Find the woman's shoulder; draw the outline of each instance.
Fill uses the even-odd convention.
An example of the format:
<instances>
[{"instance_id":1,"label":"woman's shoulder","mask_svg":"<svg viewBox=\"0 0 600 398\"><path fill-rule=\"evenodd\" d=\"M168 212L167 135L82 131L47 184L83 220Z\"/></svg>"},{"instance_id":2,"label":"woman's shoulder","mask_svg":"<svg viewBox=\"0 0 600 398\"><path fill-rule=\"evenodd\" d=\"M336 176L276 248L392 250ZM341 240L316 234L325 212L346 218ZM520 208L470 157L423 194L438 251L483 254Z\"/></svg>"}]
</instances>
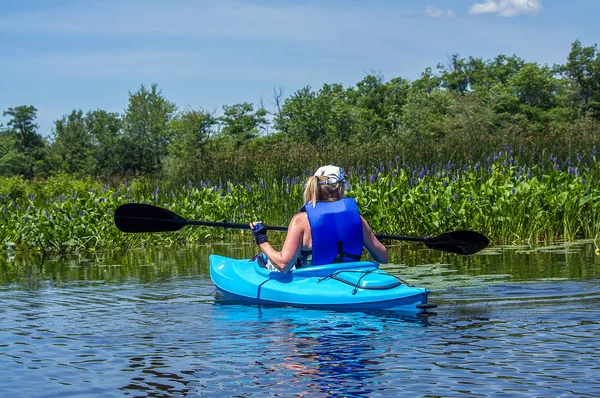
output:
<instances>
[{"instance_id":1,"label":"woman's shoulder","mask_svg":"<svg viewBox=\"0 0 600 398\"><path fill-rule=\"evenodd\" d=\"M307 212L300 212L293 216L293 217L290 222L290 226L299 226L308 225L308 217L306 213Z\"/></svg>"}]
</instances>

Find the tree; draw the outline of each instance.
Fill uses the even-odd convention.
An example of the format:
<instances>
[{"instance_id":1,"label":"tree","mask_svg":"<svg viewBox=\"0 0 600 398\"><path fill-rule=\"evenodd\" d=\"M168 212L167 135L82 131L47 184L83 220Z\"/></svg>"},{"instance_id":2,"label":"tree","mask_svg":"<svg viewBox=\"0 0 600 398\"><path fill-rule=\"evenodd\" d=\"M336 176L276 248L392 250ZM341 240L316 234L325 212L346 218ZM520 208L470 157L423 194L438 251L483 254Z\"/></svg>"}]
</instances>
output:
<instances>
[{"instance_id":1,"label":"tree","mask_svg":"<svg viewBox=\"0 0 600 398\"><path fill-rule=\"evenodd\" d=\"M356 88L351 87L346 90L346 104L351 107L348 112L352 125L349 130L353 132L351 138L357 142L381 137L397 129L401 121L402 108L405 104L410 86L408 82L400 78L395 78L386 83L382 75L367 75L363 80L356 84Z\"/></svg>"},{"instance_id":2,"label":"tree","mask_svg":"<svg viewBox=\"0 0 600 398\"><path fill-rule=\"evenodd\" d=\"M451 57L447 66L438 63L438 70L442 73L440 85L448 90L460 93L465 93L469 91L471 87L470 88L469 64L465 59L461 59L458 54L453 54Z\"/></svg>"},{"instance_id":3,"label":"tree","mask_svg":"<svg viewBox=\"0 0 600 398\"><path fill-rule=\"evenodd\" d=\"M540 67L535 63L527 63L512 77L509 83L515 91L515 93L521 102L526 105L539 107L544 109L548 109L554 105L554 95L557 85L556 79L554 77L554 73L549 67L545 66Z\"/></svg>"},{"instance_id":4,"label":"tree","mask_svg":"<svg viewBox=\"0 0 600 398\"><path fill-rule=\"evenodd\" d=\"M38 126L35 122L37 110L34 106L18 106L17 107L8 109L7 111L3 112L3 116L10 116L11 118L7 124L10 133L11 133L17 138L17 148L20 152L27 153L31 153L44 146L43 138L37 132Z\"/></svg>"},{"instance_id":5,"label":"tree","mask_svg":"<svg viewBox=\"0 0 600 398\"><path fill-rule=\"evenodd\" d=\"M92 144L92 153L95 159L96 170L93 172L98 175L110 175L123 173L125 170L123 165L125 160L128 156L124 145L123 134L123 121L118 113L98 109L87 113L85 117L85 123L87 131L89 132Z\"/></svg>"},{"instance_id":6,"label":"tree","mask_svg":"<svg viewBox=\"0 0 600 398\"><path fill-rule=\"evenodd\" d=\"M448 66L438 65L438 68L441 73L440 82L440 86L452 91L463 93L479 91L483 93L499 84L503 85L508 83L511 78L523 67L524 61L518 57L514 56L509 57L501 54L496 57L492 60L485 61L480 58L469 57L468 59L462 59L457 55L453 55Z\"/></svg>"},{"instance_id":7,"label":"tree","mask_svg":"<svg viewBox=\"0 0 600 398\"><path fill-rule=\"evenodd\" d=\"M143 84L138 91L129 94L129 103L124 120L124 136L127 153L129 157L126 166L127 170L137 173L155 173L161 169L163 159L167 156L169 143L171 139L170 123L176 110L175 104L170 102L163 97L161 91L157 89L157 84L153 84L149 90Z\"/></svg>"},{"instance_id":8,"label":"tree","mask_svg":"<svg viewBox=\"0 0 600 398\"><path fill-rule=\"evenodd\" d=\"M10 131L4 128L3 124L0 124L0 158L8 153L12 151L16 151L16 137L10 133Z\"/></svg>"},{"instance_id":9,"label":"tree","mask_svg":"<svg viewBox=\"0 0 600 398\"><path fill-rule=\"evenodd\" d=\"M55 121L54 138L51 148L51 152L56 155L60 163L60 170L69 173L87 175L91 174L95 168L95 160L92 149L92 138L87 128L83 112L82 110L73 110L68 116L66 115L59 120Z\"/></svg>"},{"instance_id":10,"label":"tree","mask_svg":"<svg viewBox=\"0 0 600 398\"><path fill-rule=\"evenodd\" d=\"M21 159L14 159L18 154L16 147L16 138L9 130L5 130L4 126L0 125L0 176L11 176L17 174L22 174L26 167L24 169L23 166L28 161L21 158L25 155L20 154ZM16 163L15 160L21 160Z\"/></svg>"},{"instance_id":11,"label":"tree","mask_svg":"<svg viewBox=\"0 0 600 398\"><path fill-rule=\"evenodd\" d=\"M191 162L196 161L204 155L205 151L205 146L212 130L211 129L217 122L216 118L209 113L201 110L195 110L190 108L178 114L171 122L171 130L173 133L173 140L169 147L169 157L179 159L185 162Z\"/></svg>"},{"instance_id":12,"label":"tree","mask_svg":"<svg viewBox=\"0 0 600 398\"><path fill-rule=\"evenodd\" d=\"M503 84L507 84L513 76L517 74L525 64L524 60L516 56L508 56L501 54L492 61L487 63L486 67L487 71L488 80L493 84L499 83Z\"/></svg>"},{"instance_id":13,"label":"tree","mask_svg":"<svg viewBox=\"0 0 600 398\"><path fill-rule=\"evenodd\" d=\"M35 122L37 110L34 106L18 106L3 112L3 116L10 116L7 127L3 133L5 143L3 144L5 148L12 147L4 154L0 160L1 174L7 175L14 174L19 174L29 178L33 178L35 173L36 166L42 162L45 155L44 151L45 143L44 139L37 132L38 125Z\"/></svg>"},{"instance_id":14,"label":"tree","mask_svg":"<svg viewBox=\"0 0 600 398\"><path fill-rule=\"evenodd\" d=\"M572 82L574 90L574 100L583 102L583 106L584 110L597 108L596 111L600 110L600 52L597 52L597 45L584 47L578 39L572 45L571 50L568 56L568 62L560 69Z\"/></svg>"},{"instance_id":15,"label":"tree","mask_svg":"<svg viewBox=\"0 0 600 398\"><path fill-rule=\"evenodd\" d=\"M411 87L411 92L416 90L423 94L429 94L436 90L440 88L441 83L441 79L433 74L431 68L426 68L422 74L420 78L412 82Z\"/></svg>"},{"instance_id":16,"label":"tree","mask_svg":"<svg viewBox=\"0 0 600 398\"><path fill-rule=\"evenodd\" d=\"M232 138L236 147L241 145L258 136L261 130L264 130L267 123L266 117L267 113L265 109L260 108L255 111L253 105L249 103L240 103L232 106L223 106L224 115L219 118L222 128L221 132L224 136Z\"/></svg>"},{"instance_id":17,"label":"tree","mask_svg":"<svg viewBox=\"0 0 600 398\"><path fill-rule=\"evenodd\" d=\"M309 85L297 91L284 101L283 105L281 110L274 120L275 124L275 128L284 133L293 140L297 142L313 142L325 135L324 130L321 126L320 121L324 116L316 105L316 99L317 95Z\"/></svg>"},{"instance_id":18,"label":"tree","mask_svg":"<svg viewBox=\"0 0 600 398\"><path fill-rule=\"evenodd\" d=\"M32 179L35 163L33 158L17 151L10 151L0 157L0 176L7 176L22 175Z\"/></svg>"},{"instance_id":19,"label":"tree","mask_svg":"<svg viewBox=\"0 0 600 398\"><path fill-rule=\"evenodd\" d=\"M322 141L335 142L349 139L355 132L353 109L347 98L346 92L341 84L326 84L317 92L311 91L310 86L299 90L286 100L282 108L282 112L275 120L276 128L286 133L288 137L297 142L309 142L314 143Z\"/></svg>"},{"instance_id":20,"label":"tree","mask_svg":"<svg viewBox=\"0 0 600 398\"><path fill-rule=\"evenodd\" d=\"M410 134L404 138L411 139L418 143L423 143L424 141L443 137L445 133L444 125L447 119L452 101L452 93L438 89L429 92L421 87L411 90L402 111L402 124L405 132Z\"/></svg>"}]
</instances>

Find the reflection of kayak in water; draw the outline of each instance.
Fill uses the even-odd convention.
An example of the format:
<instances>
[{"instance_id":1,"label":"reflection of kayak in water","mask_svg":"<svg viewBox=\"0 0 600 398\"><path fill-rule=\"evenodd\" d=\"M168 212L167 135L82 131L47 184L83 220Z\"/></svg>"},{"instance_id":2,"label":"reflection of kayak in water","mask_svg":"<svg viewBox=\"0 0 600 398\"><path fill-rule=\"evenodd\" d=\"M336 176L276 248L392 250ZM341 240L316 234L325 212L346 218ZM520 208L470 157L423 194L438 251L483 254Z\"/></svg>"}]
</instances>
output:
<instances>
[{"instance_id":1,"label":"reflection of kayak in water","mask_svg":"<svg viewBox=\"0 0 600 398\"><path fill-rule=\"evenodd\" d=\"M367 381L373 378L384 378L387 370L396 359L387 359L387 355L396 355L397 348L392 348L396 339L420 341L424 338L430 319L419 316L415 313L381 310L369 310L309 309L293 307L254 305L235 301L219 296L211 307L202 313L207 323L212 323L215 328L208 328L214 336L203 334L203 338L212 345L209 351L220 358L228 358L229 363L241 364L250 351L254 357L255 372L277 378L279 382L297 386L297 395L308 396L374 396L383 390L373 390L378 384ZM285 396L285 390L279 390L277 382L266 389L272 397L278 392Z\"/></svg>"},{"instance_id":2,"label":"reflection of kayak in water","mask_svg":"<svg viewBox=\"0 0 600 398\"><path fill-rule=\"evenodd\" d=\"M380 269L377 263L364 261L340 263L309 267L296 270L286 274L260 267L258 261L239 260L212 254L209 258L211 279L221 293L230 298L248 303L295 306L309 308L356 309L381 309L398 311L419 312L423 307L427 307L428 289L415 287Z\"/></svg>"},{"instance_id":3,"label":"reflection of kayak in water","mask_svg":"<svg viewBox=\"0 0 600 398\"><path fill-rule=\"evenodd\" d=\"M423 327L428 326L429 322L428 318L415 313L377 309L351 310L312 308L251 304L230 299L221 295L215 301L210 313L207 317L211 320L221 322L226 325L228 330L242 328L250 328L263 324L276 325L298 336L311 337L317 337L326 334L330 335L365 334L383 332L386 327Z\"/></svg>"}]
</instances>

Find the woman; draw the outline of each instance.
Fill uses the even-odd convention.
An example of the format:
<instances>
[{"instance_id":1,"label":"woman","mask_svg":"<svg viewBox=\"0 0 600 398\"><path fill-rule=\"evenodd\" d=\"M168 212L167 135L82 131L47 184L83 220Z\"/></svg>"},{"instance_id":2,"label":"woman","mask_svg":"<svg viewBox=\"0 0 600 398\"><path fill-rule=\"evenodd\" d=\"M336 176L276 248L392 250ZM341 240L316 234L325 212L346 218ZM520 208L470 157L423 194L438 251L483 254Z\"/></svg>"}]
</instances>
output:
<instances>
[{"instance_id":1,"label":"woman","mask_svg":"<svg viewBox=\"0 0 600 398\"><path fill-rule=\"evenodd\" d=\"M286 238L281 251L276 251L268 241L266 230L260 221L250 224L255 240L264 254L268 257L270 264L280 271L285 273L291 270L294 266L301 267L348 261L359 261L364 247L374 260L380 263L388 263L388 251L375 236L367 222L360 216L356 202L353 198L344 198L345 190L351 189L343 169L329 165L320 168L307 181L304 193L304 205L299 213L294 216L290 222Z\"/></svg>"}]
</instances>

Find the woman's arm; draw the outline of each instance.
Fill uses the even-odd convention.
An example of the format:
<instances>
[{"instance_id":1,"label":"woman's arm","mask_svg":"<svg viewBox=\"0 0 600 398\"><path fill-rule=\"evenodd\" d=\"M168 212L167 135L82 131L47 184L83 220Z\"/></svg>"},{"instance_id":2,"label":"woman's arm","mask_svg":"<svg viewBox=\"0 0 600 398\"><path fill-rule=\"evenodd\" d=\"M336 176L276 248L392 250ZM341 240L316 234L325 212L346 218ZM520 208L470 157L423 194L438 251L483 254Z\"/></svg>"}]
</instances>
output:
<instances>
[{"instance_id":1,"label":"woman's arm","mask_svg":"<svg viewBox=\"0 0 600 398\"><path fill-rule=\"evenodd\" d=\"M269 242L265 242L259 245L259 246L262 251L269 259L272 264L283 273L288 272L294 265L302 247L304 232L309 225L306 213L299 213L292 218L288 227L288 231L281 252L276 251L270 244Z\"/></svg>"},{"instance_id":2,"label":"woman's arm","mask_svg":"<svg viewBox=\"0 0 600 398\"><path fill-rule=\"evenodd\" d=\"M386 248L375 236L366 220L361 216L362 223L363 227L363 241L364 245L371 256L374 260L380 263L384 264L388 262L389 256Z\"/></svg>"}]
</instances>

